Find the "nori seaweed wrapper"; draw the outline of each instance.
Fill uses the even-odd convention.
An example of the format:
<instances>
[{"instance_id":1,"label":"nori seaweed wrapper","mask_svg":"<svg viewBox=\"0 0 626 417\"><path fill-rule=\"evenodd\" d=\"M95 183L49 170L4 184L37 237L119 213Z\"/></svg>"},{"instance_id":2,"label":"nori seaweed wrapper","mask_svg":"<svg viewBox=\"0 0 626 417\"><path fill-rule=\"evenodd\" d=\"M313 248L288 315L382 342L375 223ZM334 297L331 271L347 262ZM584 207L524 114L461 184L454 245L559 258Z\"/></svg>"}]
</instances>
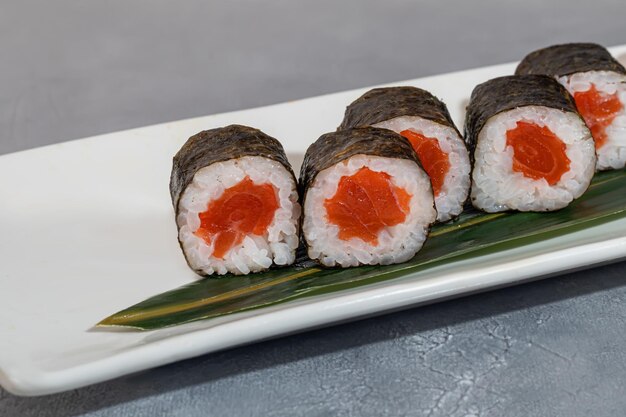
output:
<instances>
[{"instance_id":1,"label":"nori seaweed wrapper","mask_svg":"<svg viewBox=\"0 0 626 417\"><path fill-rule=\"evenodd\" d=\"M365 93L346 108L344 118L338 130L369 126L388 120L405 116L416 116L453 128L461 136L452 120L445 104L429 92L419 88L406 86L402 87L376 88Z\"/></svg>"},{"instance_id":2,"label":"nori seaweed wrapper","mask_svg":"<svg viewBox=\"0 0 626 417\"><path fill-rule=\"evenodd\" d=\"M185 189L192 181L194 176L198 170L212 164L246 156L259 156L274 160L283 165L295 180L295 176L280 142L257 129L240 125L228 125L230 126L203 131L189 138L174 157L170 181L170 192L175 212L178 213L178 205L180 197Z\"/></svg>"},{"instance_id":3,"label":"nori seaweed wrapper","mask_svg":"<svg viewBox=\"0 0 626 417\"><path fill-rule=\"evenodd\" d=\"M516 70L515 74L544 74L557 77L574 74L574 73L592 71L610 71L622 74L626 74L626 70L610 53L607 49L600 45L591 43L571 43L569 44L556 45L531 52L521 61Z\"/></svg>"},{"instance_id":4,"label":"nori seaweed wrapper","mask_svg":"<svg viewBox=\"0 0 626 417\"><path fill-rule=\"evenodd\" d=\"M474 157L473 155L479 133L490 118L502 112L525 106L542 106L556 109L566 112L578 113L573 99L566 89L553 78L545 75L512 75L493 79L474 87L467 110L465 122L465 140L470 152L471 161L473 166Z\"/></svg>"},{"instance_id":5,"label":"nori seaweed wrapper","mask_svg":"<svg viewBox=\"0 0 626 417\"><path fill-rule=\"evenodd\" d=\"M300 173L299 186L299 192L302 206L304 207L304 201L306 190L310 187L318 173L358 154L409 160L414 161L419 167L419 162L416 155L409 142L400 135L387 129L368 127L359 128L342 130L335 132L324 134L306 150Z\"/></svg>"}]
</instances>

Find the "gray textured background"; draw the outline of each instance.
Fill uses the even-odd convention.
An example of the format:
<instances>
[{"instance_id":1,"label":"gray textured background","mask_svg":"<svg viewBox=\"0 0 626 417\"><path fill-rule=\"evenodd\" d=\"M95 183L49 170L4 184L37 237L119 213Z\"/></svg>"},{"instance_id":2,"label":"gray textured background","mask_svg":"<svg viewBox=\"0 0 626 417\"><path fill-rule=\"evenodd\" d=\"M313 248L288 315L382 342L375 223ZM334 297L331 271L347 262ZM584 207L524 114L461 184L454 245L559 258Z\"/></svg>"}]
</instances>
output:
<instances>
[{"instance_id":1,"label":"gray textured background","mask_svg":"<svg viewBox=\"0 0 626 417\"><path fill-rule=\"evenodd\" d=\"M0 1L0 154L120 129L272 103L358 87L515 60L534 48L561 41L588 40L610 45L626 43L625 1L409 1L216 1ZM249 346L178 363L72 392L37 398L17 398L0 389L0 416L156 416L162 414L184 416L359 416L626 416L626 262L552 279Z\"/></svg>"}]
</instances>

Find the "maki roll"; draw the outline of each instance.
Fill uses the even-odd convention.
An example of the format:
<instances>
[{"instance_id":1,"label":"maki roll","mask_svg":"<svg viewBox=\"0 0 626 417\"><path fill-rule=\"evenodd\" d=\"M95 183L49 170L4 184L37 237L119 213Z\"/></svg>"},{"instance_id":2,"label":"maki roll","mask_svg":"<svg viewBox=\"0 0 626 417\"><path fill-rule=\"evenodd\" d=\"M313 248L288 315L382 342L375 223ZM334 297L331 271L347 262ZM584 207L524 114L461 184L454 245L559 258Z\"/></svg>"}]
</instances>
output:
<instances>
[{"instance_id":1,"label":"maki roll","mask_svg":"<svg viewBox=\"0 0 626 417\"><path fill-rule=\"evenodd\" d=\"M465 129L465 135L473 163L471 199L474 206L489 213L509 210L532 211L550 211L565 207L587 189L594 174L596 159L594 144L589 130L576 110L572 97L555 79L543 75L521 75L496 78L479 85L473 90L467 110Z\"/></svg>"},{"instance_id":2,"label":"maki roll","mask_svg":"<svg viewBox=\"0 0 626 417\"><path fill-rule=\"evenodd\" d=\"M432 189L428 176L421 168L409 143L391 130L367 127L340 131L323 135L309 147L305 155L301 171L299 184L303 211L302 229L309 257L326 266L348 267L363 264L389 264L403 262L413 257L422 246L427 236L430 224L436 219Z\"/></svg>"},{"instance_id":3,"label":"maki roll","mask_svg":"<svg viewBox=\"0 0 626 417\"><path fill-rule=\"evenodd\" d=\"M300 211L294 174L281 144L275 139L254 128L237 125L203 131L191 137L174 157L170 183L170 192L176 216L179 243L190 268L200 275L223 274L246 274L267 269L273 264L286 265L293 263L298 242L298 231Z\"/></svg>"},{"instance_id":4,"label":"maki roll","mask_svg":"<svg viewBox=\"0 0 626 417\"><path fill-rule=\"evenodd\" d=\"M592 133L597 151L597 169L602 170L623 168L626 164L626 69L602 46L590 43L570 43L572 44L556 45L535 51L526 56L517 67L516 74L545 74L556 78L573 96L578 109Z\"/></svg>"},{"instance_id":5,"label":"maki roll","mask_svg":"<svg viewBox=\"0 0 626 417\"><path fill-rule=\"evenodd\" d=\"M456 217L462 212L464 203L468 196L470 184L470 164L467 150L460 134L452 120L445 104L427 91L414 87L393 87L389 88L377 88L369 91L348 106L340 129L368 126L390 129L407 139L415 151L422 166L430 177L434 194L438 221L443 222Z\"/></svg>"}]
</instances>

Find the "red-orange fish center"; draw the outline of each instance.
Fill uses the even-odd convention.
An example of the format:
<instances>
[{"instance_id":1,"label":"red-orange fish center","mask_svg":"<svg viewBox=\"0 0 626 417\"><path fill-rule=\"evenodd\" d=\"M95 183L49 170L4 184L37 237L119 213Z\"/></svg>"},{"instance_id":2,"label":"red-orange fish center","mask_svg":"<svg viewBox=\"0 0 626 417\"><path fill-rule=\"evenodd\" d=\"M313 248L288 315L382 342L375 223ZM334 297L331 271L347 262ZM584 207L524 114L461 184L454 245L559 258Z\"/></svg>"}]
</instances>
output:
<instances>
[{"instance_id":1,"label":"red-orange fish center","mask_svg":"<svg viewBox=\"0 0 626 417\"><path fill-rule=\"evenodd\" d=\"M443 186L445 178L450 168L449 155L442 151L440 147L437 139L428 137L410 130L405 130L399 133L408 139L418 156L420 162L430 178L435 197L439 195Z\"/></svg>"},{"instance_id":2,"label":"red-orange fish center","mask_svg":"<svg viewBox=\"0 0 626 417\"><path fill-rule=\"evenodd\" d=\"M195 234L202 239L209 245L214 242L213 256L217 258L223 258L226 253L234 247L241 244L246 235L252 234L257 235L262 235L266 233L269 226L272 222L276 211L279 205L274 187L270 184L254 184L250 178L246 177L236 185L225 190L219 198L209 203L206 211L199 214L201 224Z\"/></svg>"},{"instance_id":3,"label":"red-orange fish center","mask_svg":"<svg viewBox=\"0 0 626 417\"><path fill-rule=\"evenodd\" d=\"M623 106L618 97L617 93L611 94L604 93L597 90L593 83L588 91L580 92L575 92L574 97L578 110L583 117L593 136L595 143L596 149L601 148L606 142L607 138L606 129L613 121L618 113L622 110Z\"/></svg>"},{"instance_id":4,"label":"red-orange fish center","mask_svg":"<svg viewBox=\"0 0 626 417\"><path fill-rule=\"evenodd\" d=\"M395 186L387 173L373 171L366 167L362 167L355 175L341 177L334 197L325 200L324 204L329 222L339 227L339 238L343 240L358 238L374 246L378 245L378 234L384 227L397 225L404 222L409 211L409 204L411 196L402 188Z\"/></svg>"},{"instance_id":5,"label":"red-orange fish center","mask_svg":"<svg viewBox=\"0 0 626 417\"><path fill-rule=\"evenodd\" d=\"M570 161L566 154L566 146L549 128L531 123L519 121L514 129L507 131L507 145L513 147L513 170L533 179L544 179L551 185L556 184L569 169Z\"/></svg>"}]
</instances>

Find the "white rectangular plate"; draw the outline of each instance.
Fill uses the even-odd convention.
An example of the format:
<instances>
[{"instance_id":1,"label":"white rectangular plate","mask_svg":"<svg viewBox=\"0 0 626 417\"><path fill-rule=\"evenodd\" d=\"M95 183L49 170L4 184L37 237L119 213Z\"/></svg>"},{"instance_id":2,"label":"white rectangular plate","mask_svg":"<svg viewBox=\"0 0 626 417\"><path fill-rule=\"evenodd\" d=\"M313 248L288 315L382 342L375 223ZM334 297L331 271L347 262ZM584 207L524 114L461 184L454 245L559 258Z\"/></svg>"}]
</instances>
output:
<instances>
[{"instance_id":1,"label":"white rectangular plate","mask_svg":"<svg viewBox=\"0 0 626 417\"><path fill-rule=\"evenodd\" d=\"M195 274L188 269L178 246L168 187L172 156L189 136L201 130L236 123L254 126L281 140L297 171L307 146L323 133L334 130L342 118L345 106L371 87L298 101L141 128L0 156L0 385L18 395L38 395L76 388L140 370L266 338L513 283L558 272L626 258L626 223L625 219L521 248L476 258L432 270L426 279L403 279L322 297L315 297L260 310L149 332L105 331L91 329L100 319L149 297L196 280ZM493 77L513 73L514 63L394 83L423 87L444 100L460 128L469 95L475 85ZM622 61L626 54L626 45L611 49Z\"/></svg>"}]
</instances>

